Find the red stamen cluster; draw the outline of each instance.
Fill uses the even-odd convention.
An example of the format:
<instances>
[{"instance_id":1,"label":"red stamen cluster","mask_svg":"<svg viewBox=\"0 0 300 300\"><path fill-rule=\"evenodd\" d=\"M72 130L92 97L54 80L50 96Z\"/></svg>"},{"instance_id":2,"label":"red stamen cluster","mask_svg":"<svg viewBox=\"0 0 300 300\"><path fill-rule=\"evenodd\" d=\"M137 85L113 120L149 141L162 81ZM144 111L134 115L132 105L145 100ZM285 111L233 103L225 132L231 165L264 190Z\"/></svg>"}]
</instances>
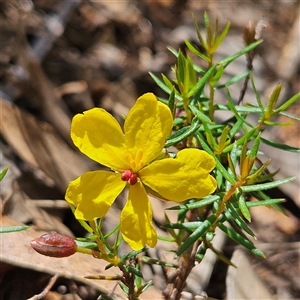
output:
<instances>
[{"instance_id":1,"label":"red stamen cluster","mask_svg":"<svg viewBox=\"0 0 300 300\"><path fill-rule=\"evenodd\" d=\"M124 181L126 181L131 185L137 184L136 183L138 179L138 178L137 174L133 173L131 170L127 170L122 173L121 178Z\"/></svg>"}]
</instances>

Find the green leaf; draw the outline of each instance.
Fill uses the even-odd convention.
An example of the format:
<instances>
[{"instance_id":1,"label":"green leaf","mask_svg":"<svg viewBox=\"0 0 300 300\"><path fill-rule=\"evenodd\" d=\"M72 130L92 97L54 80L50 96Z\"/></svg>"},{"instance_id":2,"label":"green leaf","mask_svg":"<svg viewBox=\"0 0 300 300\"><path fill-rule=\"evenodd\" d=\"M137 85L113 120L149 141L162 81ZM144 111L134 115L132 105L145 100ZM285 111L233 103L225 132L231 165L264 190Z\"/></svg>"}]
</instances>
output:
<instances>
[{"instance_id":1,"label":"green leaf","mask_svg":"<svg viewBox=\"0 0 300 300\"><path fill-rule=\"evenodd\" d=\"M172 243L176 242L176 239L168 237L162 236L158 236L158 240L159 240L167 242Z\"/></svg>"},{"instance_id":2,"label":"green leaf","mask_svg":"<svg viewBox=\"0 0 300 300\"><path fill-rule=\"evenodd\" d=\"M97 237L97 235L95 234L91 235L89 235L85 237L78 237L77 236L76 241L83 242L88 242L95 241Z\"/></svg>"},{"instance_id":3,"label":"green leaf","mask_svg":"<svg viewBox=\"0 0 300 300\"><path fill-rule=\"evenodd\" d=\"M168 208L165 209L168 210L190 210L206 206L216 201L220 201L221 197L217 195L213 195L212 197L211 195L203 198L192 203L189 203L176 206Z\"/></svg>"},{"instance_id":4,"label":"green leaf","mask_svg":"<svg viewBox=\"0 0 300 300\"><path fill-rule=\"evenodd\" d=\"M230 27L230 22L228 22L221 34L219 36L214 43L214 44L211 50L213 54L216 51L226 36Z\"/></svg>"},{"instance_id":5,"label":"green leaf","mask_svg":"<svg viewBox=\"0 0 300 300\"><path fill-rule=\"evenodd\" d=\"M135 276L135 283L137 288L140 289L142 285L142 277L140 276ZM140 273L141 268L140 263L137 263L135 267L136 267L136 271L137 269Z\"/></svg>"},{"instance_id":6,"label":"green leaf","mask_svg":"<svg viewBox=\"0 0 300 300\"><path fill-rule=\"evenodd\" d=\"M274 148L280 149L286 151L298 153L300 153L300 149L295 147L293 147L283 144L278 143L270 140L267 140L263 138L261 138L261 140L263 143L273 147Z\"/></svg>"},{"instance_id":7,"label":"green leaf","mask_svg":"<svg viewBox=\"0 0 300 300\"><path fill-rule=\"evenodd\" d=\"M228 221L230 218L234 220L238 226L246 232L253 237L255 237L255 235L242 218L237 211L238 210L233 203L229 203L227 206L228 211L224 213Z\"/></svg>"},{"instance_id":8,"label":"green leaf","mask_svg":"<svg viewBox=\"0 0 300 300\"><path fill-rule=\"evenodd\" d=\"M156 259L151 258L146 256L143 256L139 259L145 263L154 265L158 265L167 267L178 268L179 266L175 264L170 263Z\"/></svg>"},{"instance_id":9,"label":"green leaf","mask_svg":"<svg viewBox=\"0 0 300 300\"><path fill-rule=\"evenodd\" d=\"M189 86L192 85L192 86L196 84L197 80L196 74L193 63L192 59L187 54L186 61L186 67L188 68L189 74Z\"/></svg>"},{"instance_id":10,"label":"green leaf","mask_svg":"<svg viewBox=\"0 0 300 300\"><path fill-rule=\"evenodd\" d=\"M255 42L246 47L240 51L230 56L225 58L220 61L219 60L219 64L224 64L225 66L225 68L233 61L240 56L252 50L258 46L258 45L262 43L262 40L259 40Z\"/></svg>"},{"instance_id":11,"label":"green leaf","mask_svg":"<svg viewBox=\"0 0 300 300\"><path fill-rule=\"evenodd\" d=\"M149 74L157 85L165 92L169 95L172 93L173 89L173 88L171 89L161 80L155 75L153 73L149 72ZM177 100L182 101L182 97L176 93L175 92L175 97Z\"/></svg>"},{"instance_id":12,"label":"green leaf","mask_svg":"<svg viewBox=\"0 0 300 300\"><path fill-rule=\"evenodd\" d=\"M127 286L120 281L119 280L119 285L120 287L127 296L129 294L129 290Z\"/></svg>"},{"instance_id":13,"label":"green leaf","mask_svg":"<svg viewBox=\"0 0 300 300\"><path fill-rule=\"evenodd\" d=\"M228 97L228 106L230 110L234 115L236 119L236 120L241 121L246 124L250 127L254 127L251 124L246 121L246 118L243 118L240 114L236 108L240 106L235 106L229 90L230 89L226 88L226 93Z\"/></svg>"},{"instance_id":14,"label":"green leaf","mask_svg":"<svg viewBox=\"0 0 300 300\"><path fill-rule=\"evenodd\" d=\"M213 45L214 45L217 39L219 29L219 25L218 18L217 16L215 20L215 25L213 29L213 35L212 39L211 48L211 53L212 53L216 52L212 50L213 49Z\"/></svg>"},{"instance_id":15,"label":"green leaf","mask_svg":"<svg viewBox=\"0 0 300 300\"><path fill-rule=\"evenodd\" d=\"M178 126L183 125L183 124L185 120L185 118L183 117L177 117L176 119L175 117L173 124L174 126Z\"/></svg>"},{"instance_id":16,"label":"green leaf","mask_svg":"<svg viewBox=\"0 0 300 300\"><path fill-rule=\"evenodd\" d=\"M229 80L222 84L218 85L214 87L215 90L219 90L225 87L228 87L240 81L246 77L249 76L250 71L248 70L246 71L241 74L237 75L233 77Z\"/></svg>"},{"instance_id":17,"label":"green leaf","mask_svg":"<svg viewBox=\"0 0 300 300\"><path fill-rule=\"evenodd\" d=\"M250 74L250 78L252 85L252 87L254 91L258 105L260 109L262 114L264 114L265 108L261 100L260 95L257 90L255 84L253 76L253 75L252 71Z\"/></svg>"},{"instance_id":18,"label":"green leaf","mask_svg":"<svg viewBox=\"0 0 300 300\"><path fill-rule=\"evenodd\" d=\"M241 187L242 192L249 192L262 191L274 188L290 182L296 179L296 177L289 177L287 178L275 181L265 183L261 184L252 185L246 186L241 186L240 189Z\"/></svg>"},{"instance_id":19,"label":"green leaf","mask_svg":"<svg viewBox=\"0 0 300 300\"><path fill-rule=\"evenodd\" d=\"M227 140L228 136L229 129L228 125L226 126L225 126L221 134L219 142L219 146L223 148Z\"/></svg>"},{"instance_id":20,"label":"green leaf","mask_svg":"<svg viewBox=\"0 0 300 300\"><path fill-rule=\"evenodd\" d=\"M232 161L233 166L234 170L237 166L238 158L238 153L237 149L238 150L236 142L234 142L233 145L232 149L230 153L230 157ZM235 171L232 173L235 174Z\"/></svg>"},{"instance_id":21,"label":"green leaf","mask_svg":"<svg viewBox=\"0 0 300 300\"><path fill-rule=\"evenodd\" d=\"M201 34L201 32L199 28L198 23L196 21L195 17L193 16L194 23L197 33L198 38L200 43L204 48L207 52L208 47L207 44L203 38Z\"/></svg>"},{"instance_id":22,"label":"green leaf","mask_svg":"<svg viewBox=\"0 0 300 300\"><path fill-rule=\"evenodd\" d=\"M210 24L210 21L208 13L205 11L204 14L204 22L205 28L208 28Z\"/></svg>"},{"instance_id":23,"label":"green leaf","mask_svg":"<svg viewBox=\"0 0 300 300\"><path fill-rule=\"evenodd\" d=\"M278 126L282 127L285 126L290 126L294 124L293 122L277 122L268 120L264 120L264 124L271 126Z\"/></svg>"},{"instance_id":24,"label":"green leaf","mask_svg":"<svg viewBox=\"0 0 300 300\"><path fill-rule=\"evenodd\" d=\"M249 141L252 136L258 131L256 130L258 129L254 128L251 130L236 141L237 146L241 146L245 141ZM232 144L228 146L224 149L223 148L223 153L227 153L227 152L231 151L231 150L233 146L233 144Z\"/></svg>"},{"instance_id":25,"label":"green leaf","mask_svg":"<svg viewBox=\"0 0 300 300\"><path fill-rule=\"evenodd\" d=\"M172 113L173 117L174 118L176 111L175 95L175 93L174 89L173 89L169 97L168 102L168 106L170 109Z\"/></svg>"},{"instance_id":26,"label":"green leaf","mask_svg":"<svg viewBox=\"0 0 300 300\"><path fill-rule=\"evenodd\" d=\"M154 281L150 280L144 284L141 289L141 294L145 292L153 283L153 282Z\"/></svg>"},{"instance_id":27,"label":"green leaf","mask_svg":"<svg viewBox=\"0 0 300 300\"><path fill-rule=\"evenodd\" d=\"M235 164L232 159L231 155L228 154L227 156L228 160L228 166L229 164L228 172L232 174L231 175L235 178L237 178L237 175L235 170L236 168Z\"/></svg>"},{"instance_id":28,"label":"green leaf","mask_svg":"<svg viewBox=\"0 0 300 300\"><path fill-rule=\"evenodd\" d=\"M260 137L260 133L256 138L254 143L251 149L249 157L250 159L251 160L255 158L256 158L259 148L261 136Z\"/></svg>"},{"instance_id":29,"label":"green leaf","mask_svg":"<svg viewBox=\"0 0 300 300\"><path fill-rule=\"evenodd\" d=\"M241 212L247 221L251 222L251 216L249 210L247 206L245 197L241 194L239 197L238 202L239 207L241 211Z\"/></svg>"},{"instance_id":30,"label":"green leaf","mask_svg":"<svg viewBox=\"0 0 300 300\"><path fill-rule=\"evenodd\" d=\"M275 115L285 110L289 107L300 98L300 92L299 92L296 94L288 100L278 108L274 111L272 115Z\"/></svg>"},{"instance_id":31,"label":"green leaf","mask_svg":"<svg viewBox=\"0 0 300 300\"><path fill-rule=\"evenodd\" d=\"M254 192L250 192L249 194L253 197L260 201L262 200L266 200L270 199L269 195L268 195L263 191L256 191Z\"/></svg>"},{"instance_id":32,"label":"green leaf","mask_svg":"<svg viewBox=\"0 0 300 300\"><path fill-rule=\"evenodd\" d=\"M202 244L199 248L197 252L196 257L197 261L201 262L203 260L205 255L207 251L207 246L206 248L204 244Z\"/></svg>"},{"instance_id":33,"label":"green leaf","mask_svg":"<svg viewBox=\"0 0 300 300\"><path fill-rule=\"evenodd\" d=\"M179 53L177 63L177 68L178 72L177 73L177 83L180 89L180 84L184 84L186 73L185 75L186 64L186 60L182 52L180 50ZM183 93L183 90L181 90L181 93Z\"/></svg>"},{"instance_id":34,"label":"green leaf","mask_svg":"<svg viewBox=\"0 0 300 300\"><path fill-rule=\"evenodd\" d=\"M248 169L251 165L251 162L249 161L249 157L250 156L246 155L247 151L247 139L243 145L241 154L240 159L240 174L241 178L246 178L249 174L250 170Z\"/></svg>"},{"instance_id":35,"label":"green leaf","mask_svg":"<svg viewBox=\"0 0 300 300\"><path fill-rule=\"evenodd\" d=\"M92 233L93 233L93 229L85 222L87 221L81 220L77 219L79 220L77 220L79 223L87 232ZM73 205L69 204L69 206L71 209L73 213L74 215L75 213L75 207Z\"/></svg>"},{"instance_id":36,"label":"green leaf","mask_svg":"<svg viewBox=\"0 0 300 300\"><path fill-rule=\"evenodd\" d=\"M122 256L121 259L123 261L128 260L128 259L136 256L144 251L145 250L143 247L143 249L135 251L132 251L128 253L127 254Z\"/></svg>"},{"instance_id":37,"label":"green leaf","mask_svg":"<svg viewBox=\"0 0 300 300\"><path fill-rule=\"evenodd\" d=\"M265 257L264 253L260 250L255 247L251 241L239 234L235 232L221 223L219 223L218 226L228 237L235 241L239 244L243 246L249 250L254 254L260 257Z\"/></svg>"},{"instance_id":38,"label":"green leaf","mask_svg":"<svg viewBox=\"0 0 300 300\"><path fill-rule=\"evenodd\" d=\"M202 53L194 46L188 41L185 41L186 46L187 46L190 51L198 56L204 60L208 62L211 60L206 56L206 55Z\"/></svg>"},{"instance_id":39,"label":"green leaf","mask_svg":"<svg viewBox=\"0 0 300 300\"><path fill-rule=\"evenodd\" d=\"M250 181L254 178L255 179L255 183L267 182L273 180L274 176L280 171L280 169L276 170L277 171L271 173L267 173L263 175L261 175L257 178L254 177L257 175L259 175L259 173L262 169L264 171L263 167L264 169L265 163L259 170L247 177L247 183L249 179ZM271 160L268 161L271 162ZM253 175L253 178L252 177Z\"/></svg>"},{"instance_id":40,"label":"green leaf","mask_svg":"<svg viewBox=\"0 0 300 300\"><path fill-rule=\"evenodd\" d=\"M267 104L266 112L266 116L269 118L273 115L277 114L273 112L274 109L278 101L282 88L282 84L280 82L274 89Z\"/></svg>"},{"instance_id":41,"label":"green leaf","mask_svg":"<svg viewBox=\"0 0 300 300\"><path fill-rule=\"evenodd\" d=\"M133 274L141 278L143 278L143 276L142 272L131 266L127 266L126 268L128 272Z\"/></svg>"},{"instance_id":42,"label":"green leaf","mask_svg":"<svg viewBox=\"0 0 300 300\"><path fill-rule=\"evenodd\" d=\"M183 95L184 99L186 94L187 96L187 92L188 93L192 78L191 80L190 75L188 64L186 60L185 62L184 73L184 79L183 86L184 86Z\"/></svg>"},{"instance_id":43,"label":"green leaf","mask_svg":"<svg viewBox=\"0 0 300 300\"><path fill-rule=\"evenodd\" d=\"M255 184L263 182L268 182L272 180L274 176L278 173L279 169L276 171L272 173L267 172L267 168L271 160L268 160L262 165L258 168L255 165L254 171L252 174L247 176L246 184L249 185L256 183Z\"/></svg>"},{"instance_id":44,"label":"green leaf","mask_svg":"<svg viewBox=\"0 0 300 300\"><path fill-rule=\"evenodd\" d=\"M209 229L216 220L218 218L214 215L211 215L208 219L203 222L184 242L176 253L176 256L179 256L191 246L193 245L195 241L199 239L205 232L209 230Z\"/></svg>"},{"instance_id":45,"label":"green leaf","mask_svg":"<svg viewBox=\"0 0 300 300\"><path fill-rule=\"evenodd\" d=\"M21 231L26 230L31 227L29 226L23 225L21 226L1 226L0 229L0 234L3 233L9 233Z\"/></svg>"},{"instance_id":46,"label":"green leaf","mask_svg":"<svg viewBox=\"0 0 300 300\"><path fill-rule=\"evenodd\" d=\"M236 121L234 125L231 129L229 133L229 135L231 139L234 138L234 137L241 128L243 124L245 121L247 115L243 115L245 114L241 115L241 118Z\"/></svg>"},{"instance_id":47,"label":"green leaf","mask_svg":"<svg viewBox=\"0 0 300 300\"><path fill-rule=\"evenodd\" d=\"M117 225L116 227L109 232L104 236L103 235L104 239L106 239L111 236L118 230L119 230L120 226L121 225Z\"/></svg>"},{"instance_id":48,"label":"green leaf","mask_svg":"<svg viewBox=\"0 0 300 300\"><path fill-rule=\"evenodd\" d=\"M167 88L169 88L169 90L173 91L174 89L174 83L173 83L163 74L161 74L162 78L163 81Z\"/></svg>"},{"instance_id":49,"label":"green leaf","mask_svg":"<svg viewBox=\"0 0 300 300\"><path fill-rule=\"evenodd\" d=\"M300 121L300 116L289 113L290 112L281 111L280 114L281 115L288 117L293 120Z\"/></svg>"},{"instance_id":50,"label":"green leaf","mask_svg":"<svg viewBox=\"0 0 300 300\"><path fill-rule=\"evenodd\" d=\"M8 171L9 167L6 167L0 174L0 181L2 181L2 180Z\"/></svg>"},{"instance_id":51,"label":"green leaf","mask_svg":"<svg viewBox=\"0 0 300 300\"><path fill-rule=\"evenodd\" d=\"M215 178L217 182L217 186L220 187L222 185L223 181L223 176L221 172L217 169L216 168L215 177Z\"/></svg>"},{"instance_id":52,"label":"green leaf","mask_svg":"<svg viewBox=\"0 0 300 300\"><path fill-rule=\"evenodd\" d=\"M177 217L177 222L183 222L186 217L188 210L183 209L179 211ZM180 236L180 232L179 235L177 236Z\"/></svg>"},{"instance_id":53,"label":"green leaf","mask_svg":"<svg viewBox=\"0 0 300 300\"><path fill-rule=\"evenodd\" d=\"M172 47L168 46L170 47L167 47L168 51L169 50L177 59L179 55L179 51L178 51Z\"/></svg>"},{"instance_id":54,"label":"green leaf","mask_svg":"<svg viewBox=\"0 0 300 300\"><path fill-rule=\"evenodd\" d=\"M250 208L264 206L272 206L276 204L279 204L285 202L285 199L281 198L275 198L273 199L262 200L256 201L246 202L247 207Z\"/></svg>"},{"instance_id":55,"label":"green leaf","mask_svg":"<svg viewBox=\"0 0 300 300\"><path fill-rule=\"evenodd\" d=\"M167 148L180 142L184 140L190 136L198 129L199 125L199 121L195 118L194 118L191 125L189 126L184 127L174 133L167 141L164 147Z\"/></svg>"},{"instance_id":56,"label":"green leaf","mask_svg":"<svg viewBox=\"0 0 300 300\"><path fill-rule=\"evenodd\" d=\"M193 66L196 73L198 73L202 75L204 75L206 71L205 69L201 68L201 67L194 64Z\"/></svg>"},{"instance_id":57,"label":"green leaf","mask_svg":"<svg viewBox=\"0 0 300 300\"><path fill-rule=\"evenodd\" d=\"M77 246L83 248L92 248L97 247L97 243L93 242L87 242L76 240L75 241Z\"/></svg>"},{"instance_id":58,"label":"green leaf","mask_svg":"<svg viewBox=\"0 0 300 300\"><path fill-rule=\"evenodd\" d=\"M193 114L204 124L204 123L208 124L212 122L211 121L209 117L208 117L202 112L194 106L190 105L188 107Z\"/></svg>"},{"instance_id":59,"label":"green leaf","mask_svg":"<svg viewBox=\"0 0 300 300\"><path fill-rule=\"evenodd\" d=\"M211 122L211 120L203 113L200 110L196 109L196 107L189 105L189 109L191 110L193 114L195 114L198 119L202 122L202 127L203 125L204 129L207 139L209 143L212 147L213 149L217 149L218 146L216 142L213 134L210 127L208 126Z\"/></svg>"},{"instance_id":60,"label":"green leaf","mask_svg":"<svg viewBox=\"0 0 300 300\"><path fill-rule=\"evenodd\" d=\"M120 275L111 275L113 276L105 275L88 275L83 277L87 279L102 280L107 280L114 281L118 280L118 281L122 279L122 276ZM105 269L107 269L106 267Z\"/></svg>"},{"instance_id":61,"label":"green leaf","mask_svg":"<svg viewBox=\"0 0 300 300\"><path fill-rule=\"evenodd\" d=\"M172 228L168 228L168 231L171 236L176 240L177 239L177 235L173 229ZM164 212L165 220L165 224L170 224L171 222L167 214L165 213Z\"/></svg>"},{"instance_id":62,"label":"green leaf","mask_svg":"<svg viewBox=\"0 0 300 300\"><path fill-rule=\"evenodd\" d=\"M210 82L211 85L214 86L216 85L214 84L218 84L217 83L223 75L224 73L224 66L222 65L221 64L219 68Z\"/></svg>"},{"instance_id":63,"label":"green leaf","mask_svg":"<svg viewBox=\"0 0 300 300\"><path fill-rule=\"evenodd\" d=\"M163 98L161 97L157 97L159 101L168 106L168 99ZM183 106L180 102L178 106L179 107L183 107Z\"/></svg>"},{"instance_id":64,"label":"green leaf","mask_svg":"<svg viewBox=\"0 0 300 300\"><path fill-rule=\"evenodd\" d=\"M201 89L202 89L211 76L215 71L217 65L213 65L215 66L212 66L198 82L189 92L187 96L188 98L194 95Z\"/></svg>"},{"instance_id":65,"label":"green leaf","mask_svg":"<svg viewBox=\"0 0 300 300\"><path fill-rule=\"evenodd\" d=\"M113 300L115 299L105 295L99 295L101 296L97 299L102 300Z\"/></svg>"},{"instance_id":66,"label":"green leaf","mask_svg":"<svg viewBox=\"0 0 300 300\"><path fill-rule=\"evenodd\" d=\"M171 223L163 225L164 228L180 229L189 230L189 231L197 229L197 228L203 224L203 222L199 221L192 221L194 222L177 223Z\"/></svg>"},{"instance_id":67,"label":"green leaf","mask_svg":"<svg viewBox=\"0 0 300 300\"><path fill-rule=\"evenodd\" d=\"M198 143L202 146L203 150L204 150L214 157L214 158L216 162L216 167L222 174L225 179L233 185L235 184L235 180L232 177L224 167L217 157L216 157L211 149L201 137L202 136L198 133L197 132L196 136Z\"/></svg>"},{"instance_id":68,"label":"green leaf","mask_svg":"<svg viewBox=\"0 0 300 300\"><path fill-rule=\"evenodd\" d=\"M236 112L243 113L261 113L261 109L259 107L251 105L252 106L248 105L249 106L234 106ZM231 110L228 105L218 104L216 104L215 107L216 110L220 110L231 111Z\"/></svg>"}]
</instances>

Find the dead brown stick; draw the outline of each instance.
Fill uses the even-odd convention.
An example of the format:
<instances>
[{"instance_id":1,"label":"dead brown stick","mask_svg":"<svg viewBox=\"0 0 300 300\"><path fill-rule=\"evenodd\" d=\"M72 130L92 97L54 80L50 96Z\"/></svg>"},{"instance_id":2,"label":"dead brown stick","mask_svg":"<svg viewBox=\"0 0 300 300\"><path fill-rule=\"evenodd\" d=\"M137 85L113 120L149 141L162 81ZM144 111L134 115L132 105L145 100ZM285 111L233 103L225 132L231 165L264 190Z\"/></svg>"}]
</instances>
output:
<instances>
[{"instance_id":1,"label":"dead brown stick","mask_svg":"<svg viewBox=\"0 0 300 300\"><path fill-rule=\"evenodd\" d=\"M33 296L33 297L26 299L29 300L39 300L46 296L46 295L50 290L58 278L59 277L59 273L56 273L50 280L48 284L40 294L36 295Z\"/></svg>"}]
</instances>

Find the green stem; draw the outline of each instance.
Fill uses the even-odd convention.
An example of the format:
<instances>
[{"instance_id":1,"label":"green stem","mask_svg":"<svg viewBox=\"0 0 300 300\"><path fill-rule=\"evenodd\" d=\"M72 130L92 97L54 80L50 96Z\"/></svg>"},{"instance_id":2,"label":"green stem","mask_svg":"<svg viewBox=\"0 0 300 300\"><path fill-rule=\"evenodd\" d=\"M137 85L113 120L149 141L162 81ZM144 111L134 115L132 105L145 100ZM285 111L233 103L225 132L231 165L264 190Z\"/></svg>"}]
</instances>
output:
<instances>
[{"instance_id":1,"label":"green stem","mask_svg":"<svg viewBox=\"0 0 300 300\"><path fill-rule=\"evenodd\" d=\"M99 252L100 257L98 257L98 254L95 257L103 259L112 264L115 266L117 266L120 262L120 260L117 255L111 256L109 256L107 252L104 244L102 240L100 239L97 228L95 222L97 221L90 221L89 224L93 230L93 231L96 236L96 242L98 246ZM99 253L96 251L94 251L95 253ZM86 252L85 253L89 254L91 253ZM93 257L94 255L94 253L92 253ZM87 248L86 250L88 250ZM78 251L80 252L82 251ZM83 253L85 252L82 252Z\"/></svg>"},{"instance_id":2,"label":"green stem","mask_svg":"<svg viewBox=\"0 0 300 300\"><path fill-rule=\"evenodd\" d=\"M190 125L191 123L191 113L188 107L189 103L189 98L185 95L183 95L183 107L185 111L187 123Z\"/></svg>"},{"instance_id":3,"label":"green stem","mask_svg":"<svg viewBox=\"0 0 300 300\"><path fill-rule=\"evenodd\" d=\"M96 258L101 259L103 258L103 256L101 252L97 251L87 248L77 247L76 250L76 252L79 252L85 254L91 255Z\"/></svg>"},{"instance_id":4,"label":"green stem","mask_svg":"<svg viewBox=\"0 0 300 300\"><path fill-rule=\"evenodd\" d=\"M214 92L214 88L210 83L210 94L209 109L209 117L213 123L214 119L214 111L215 113L214 104L214 96L215 90Z\"/></svg>"},{"instance_id":5,"label":"green stem","mask_svg":"<svg viewBox=\"0 0 300 300\"><path fill-rule=\"evenodd\" d=\"M211 83L214 76L214 74L212 74L209 79L210 93L209 110L209 117L213 123L214 120L214 93L215 95L214 87ZM208 55L210 60L209 63L209 70L213 65L213 53L210 53L209 51Z\"/></svg>"}]
</instances>

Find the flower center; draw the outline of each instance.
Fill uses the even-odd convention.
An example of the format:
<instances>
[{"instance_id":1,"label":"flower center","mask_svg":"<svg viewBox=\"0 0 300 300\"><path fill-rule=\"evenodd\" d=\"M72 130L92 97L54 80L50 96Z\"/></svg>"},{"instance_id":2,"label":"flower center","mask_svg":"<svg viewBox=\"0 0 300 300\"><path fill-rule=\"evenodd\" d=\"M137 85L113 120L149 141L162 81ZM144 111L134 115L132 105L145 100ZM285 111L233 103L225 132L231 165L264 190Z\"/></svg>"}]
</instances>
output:
<instances>
[{"instance_id":1,"label":"flower center","mask_svg":"<svg viewBox=\"0 0 300 300\"><path fill-rule=\"evenodd\" d=\"M136 154L134 159L131 154L127 155L129 156L127 157L130 164L131 168L133 171L133 172L137 172L144 167L144 162L142 160L143 154L143 150L141 149L139 149Z\"/></svg>"},{"instance_id":2,"label":"flower center","mask_svg":"<svg viewBox=\"0 0 300 300\"><path fill-rule=\"evenodd\" d=\"M134 173L130 170L127 170L122 173L121 178L123 181L127 181L130 185L134 185L138 181L138 177L136 173Z\"/></svg>"}]
</instances>

